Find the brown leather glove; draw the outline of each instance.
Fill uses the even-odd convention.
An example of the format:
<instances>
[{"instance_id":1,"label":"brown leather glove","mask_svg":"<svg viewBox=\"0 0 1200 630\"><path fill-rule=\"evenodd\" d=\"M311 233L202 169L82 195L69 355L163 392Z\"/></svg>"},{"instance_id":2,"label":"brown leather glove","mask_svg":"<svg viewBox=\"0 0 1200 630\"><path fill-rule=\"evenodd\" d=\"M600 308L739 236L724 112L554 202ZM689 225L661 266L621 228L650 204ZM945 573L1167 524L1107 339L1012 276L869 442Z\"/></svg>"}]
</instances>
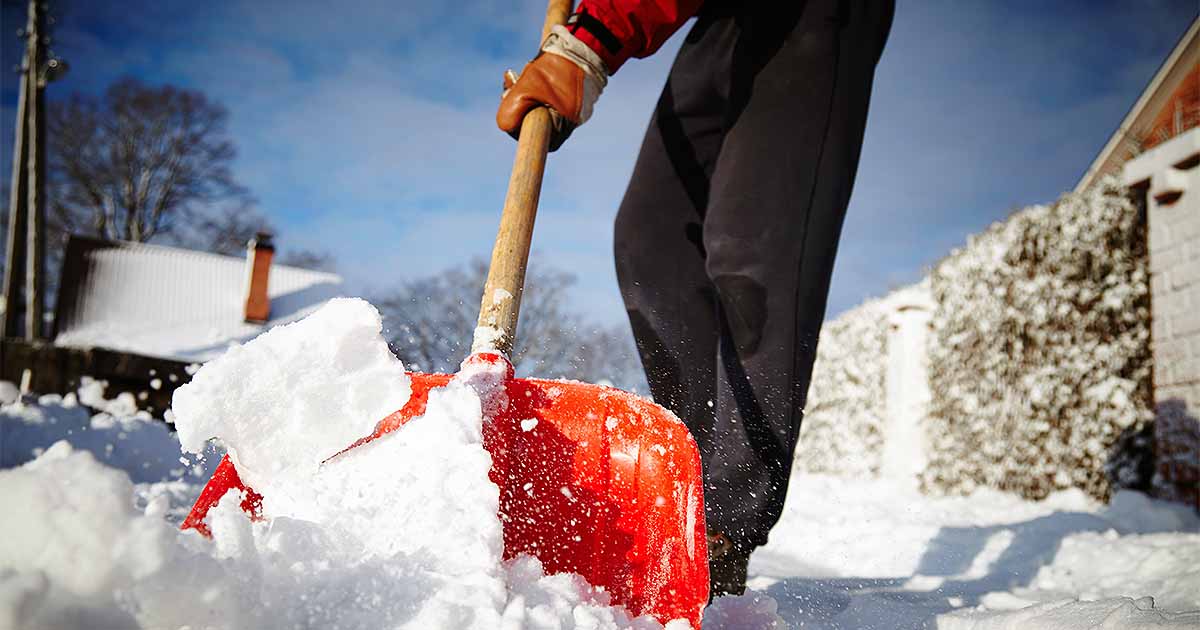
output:
<instances>
[{"instance_id":1,"label":"brown leather glove","mask_svg":"<svg viewBox=\"0 0 1200 630\"><path fill-rule=\"evenodd\" d=\"M546 39L538 56L528 63L519 76L509 71L505 74L504 91L496 116L497 126L515 138L519 137L520 126L527 112L544 104L551 107L554 127L549 149L553 151L560 147L576 126L584 123L591 115L594 103L607 83L607 72L598 56L563 27L557 25Z\"/></svg>"}]
</instances>

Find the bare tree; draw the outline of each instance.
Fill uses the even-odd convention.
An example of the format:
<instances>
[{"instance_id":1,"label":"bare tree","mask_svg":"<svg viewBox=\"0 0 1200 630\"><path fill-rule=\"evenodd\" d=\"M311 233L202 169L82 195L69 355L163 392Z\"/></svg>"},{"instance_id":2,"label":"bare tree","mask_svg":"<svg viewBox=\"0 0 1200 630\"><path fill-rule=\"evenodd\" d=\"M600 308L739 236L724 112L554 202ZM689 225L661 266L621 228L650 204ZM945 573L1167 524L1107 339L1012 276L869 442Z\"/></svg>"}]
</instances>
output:
<instances>
[{"instance_id":1,"label":"bare tree","mask_svg":"<svg viewBox=\"0 0 1200 630\"><path fill-rule=\"evenodd\" d=\"M129 77L112 84L101 99L77 93L65 102L51 104L47 118L52 195L51 220L56 231L92 234L97 237L143 242L195 225L214 204L247 199L246 191L234 181L230 166L236 152L226 130L227 112L200 92L171 86L151 87Z\"/></svg>"},{"instance_id":2,"label":"bare tree","mask_svg":"<svg viewBox=\"0 0 1200 630\"><path fill-rule=\"evenodd\" d=\"M568 291L576 280L570 273L535 265L530 269L521 306L521 315L513 361L518 374L552 378L570 378L588 382L607 382L626 389L645 392L646 386L630 335L624 325L604 326L591 323L567 308ZM406 282L397 289L373 300L384 314L385 330L393 349L409 369L431 372L454 372L468 353L479 310L480 293L486 280L487 265L477 259L468 265Z\"/></svg>"},{"instance_id":3,"label":"bare tree","mask_svg":"<svg viewBox=\"0 0 1200 630\"><path fill-rule=\"evenodd\" d=\"M248 201L239 205L226 207L202 217L184 232L171 236L183 245L199 248L216 253L235 256L244 255L250 238L259 232L279 233L270 221L260 213ZM285 247L276 258L279 264L313 270L333 271L337 265L333 254L325 251Z\"/></svg>"},{"instance_id":4,"label":"bare tree","mask_svg":"<svg viewBox=\"0 0 1200 630\"><path fill-rule=\"evenodd\" d=\"M181 243L216 253L228 255L244 255L248 240L259 232L275 233L276 231L269 220L258 212L247 200L237 205L227 206L198 218L185 230L172 236Z\"/></svg>"},{"instance_id":5,"label":"bare tree","mask_svg":"<svg viewBox=\"0 0 1200 630\"><path fill-rule=\"evenodd\" d=\"M312 270L321 271L334 271L336 267L336 259L330 252L321 250L297 249L286 249L279 258L280 264Z\"/></svg>"},{"instance_id":6,"label":"bare tree","mask_svg":"<svg viewBox=\"0 0 1200 630\"><path fill-rule=\"evenodd\" d=\"M449 269L442 273L406 281L395 290L372 300L384 314L385 334L396 353L410 369L429 372L453 372L469 351L471 341L470 337L478 314L478 297L472 298L472 293L481 291L479 267L483 264L477 261L466 267Z\"/></svg>"},{"instance_id":7,"label":"bare tree","mask_svg":"<svg viewBox=\"0 0 1200 630\"><path fill-rule=\"evenodd\" d=\"M257 231L276 232L270 221L257 210L248 192L234 180L231 168L236 149L226 129L227 112L200 92L171 86L152 87L126 77L111 85L102 98L76 94L66 101L50 105L48 116L50 171L53 190L49 224L52 240L61 241L66 234L77 233L109 239L143 242L153 240L230 255L244 255L247 242ZM279 260L285 264L313 269L333 269L334 261L328 253L303 250L285 250Z\"/></svg>"}]
</instances>

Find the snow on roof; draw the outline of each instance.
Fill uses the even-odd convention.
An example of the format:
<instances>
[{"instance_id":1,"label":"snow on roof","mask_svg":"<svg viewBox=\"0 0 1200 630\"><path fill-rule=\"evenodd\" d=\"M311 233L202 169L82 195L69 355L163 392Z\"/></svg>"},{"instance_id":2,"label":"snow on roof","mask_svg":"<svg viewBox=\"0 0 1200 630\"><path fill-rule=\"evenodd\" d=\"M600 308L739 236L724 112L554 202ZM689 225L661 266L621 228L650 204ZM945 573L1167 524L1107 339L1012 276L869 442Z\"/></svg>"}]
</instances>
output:
<instances>
[{"instance_id":1,"label":"snow on roof","mask_svg":"<svg viewBox=\"0 0 1200 630\"><path fill-rule=\"evenodd\" d=\"M271 302L271 319L265 325L244 322L246 259L177 248L71 236L66 249L56 312L55 345L74 347L97 347L180 360L202 362L216 357L232 344L243 343L271 327L299 319L342 292L342 279L338 275L273 264L268 289Z\"/></svg>"}]
</instances>

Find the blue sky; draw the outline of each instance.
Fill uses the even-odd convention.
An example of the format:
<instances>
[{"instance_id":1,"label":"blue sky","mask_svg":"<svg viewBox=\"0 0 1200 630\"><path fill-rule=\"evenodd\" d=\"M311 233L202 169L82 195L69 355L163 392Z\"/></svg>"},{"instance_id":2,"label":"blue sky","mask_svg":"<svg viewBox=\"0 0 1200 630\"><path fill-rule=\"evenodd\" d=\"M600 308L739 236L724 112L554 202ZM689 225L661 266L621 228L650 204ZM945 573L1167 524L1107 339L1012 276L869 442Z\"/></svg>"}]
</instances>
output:
<instances>
[{"instance_id":1,"label":"blue sky","mask_svg":"<svg viewBox=\"0 0 1200 630\"><path fill-rule=\"evenodd\" d=\"M355 292L368 293L490 253L515 145L492 122L503 69L520 67L535 50L544 7L541 2L286 1L248 0L113 2L54 2L60 21L52 48L71 63L70 75L49 89L51 100L75 92L98 93L120 75L199 89L226 106L239 152L235 172L281 231L281 245L329 250ZM841 244L830 299L830 316L919 277L924 269L990 223L1021 206L1050 201L1074 185L1198 11L1195 0L1004 2L899 0L894 28L877 74L862 161ZM624 319L611 259L612 222L654 102L684 31L652 59L630 61L611 82L591 119L549 163L534 243L534 258L578 274L573 303L602 323ZM24 23L22 4L4 0L0 84L0 165L9 176L17 76L6 69L19 62L20 43L11 33Z\"/></svg>"}]
</instances>

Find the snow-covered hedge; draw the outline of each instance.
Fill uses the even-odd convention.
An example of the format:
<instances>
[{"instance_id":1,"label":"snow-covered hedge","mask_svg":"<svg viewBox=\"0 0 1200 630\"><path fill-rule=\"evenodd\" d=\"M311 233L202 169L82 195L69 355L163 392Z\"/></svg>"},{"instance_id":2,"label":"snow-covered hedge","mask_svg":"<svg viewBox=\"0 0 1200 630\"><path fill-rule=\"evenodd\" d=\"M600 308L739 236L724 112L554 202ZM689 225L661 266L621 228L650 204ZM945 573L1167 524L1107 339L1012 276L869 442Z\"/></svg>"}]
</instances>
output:
<instances>
[{"instance_id":1,"label":"snow-covered hedge","mask_svg":"<svg viewBox=\"0 0 1200 630\"><path fill-rule=\"evenodd\" d=\"M1126 429L1136 429L1151 418L1148 267L1144 233L1138 211L1111 180L1086 195L1068 194L1052 205L1026 208L977 236L938 265L931 275L936 308L930 351L931 412L927 429L931 442L930 464L921 480L927 489L964 494L985 485L1039 499L1059 488L1078 487L1101 499L1111 492L1104 468L1116 440Z\"/></svg>"},{"instance_id":2,"label":"snow-covered hedge","mask_svg":"<svg viewBox=\"0 0 1200 630\"><path fill-rule=\"evenodd\" d=\"M831 473L846 476L873 475L878 473L882 445L885 396L887 314L881 301L873 299L824 324L821 334L793 468L798 471Z\"/></svg>"}]
</instances>

